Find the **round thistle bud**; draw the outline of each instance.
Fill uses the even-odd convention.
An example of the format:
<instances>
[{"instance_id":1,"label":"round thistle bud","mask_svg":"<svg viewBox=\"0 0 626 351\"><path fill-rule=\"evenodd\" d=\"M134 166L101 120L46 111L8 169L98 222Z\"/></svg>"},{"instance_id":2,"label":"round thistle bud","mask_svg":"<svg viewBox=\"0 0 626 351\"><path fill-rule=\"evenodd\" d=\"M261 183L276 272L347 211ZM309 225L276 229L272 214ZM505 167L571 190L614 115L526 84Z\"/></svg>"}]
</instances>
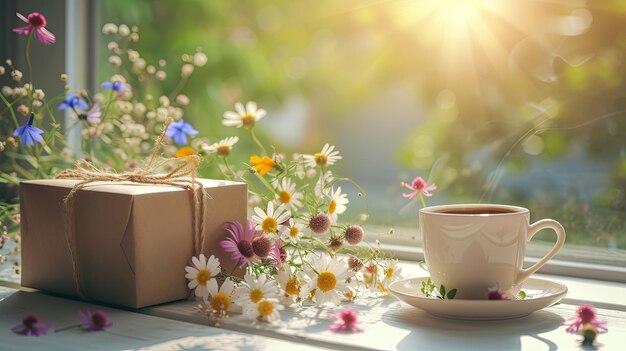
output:
<instances>
[{"instance_id":1,"label":"round thistle bud","mask_svg":"<svg viewBox=\"0 0 626 351\"><path fill-rule=\"evenodd\" d=\"M266 237L259 237L252 242L252 249L255 255L256 254L259 258L264 258L268 256L272 247L272 242Z\"/></svg>"},{"instance_id":2,"label":"round thistle bud","mask_svg":"<svg viewBox=\"0 0 626 351\"><path fill-rule=\"evenodd\" d=\"M311 217L308 225L311 230L315 233L318 234L324 234L330 227L330 221L329 217L322 213L317 213Z\"/></svg>"},{"instance_id":3,"label":"round thistle bud","mask_svg":"<svg viewBox=\"0 0 626 351\"><path fill-rule=\"evenodd\" d=\"M287 250L282 247L280 247L279 250L279 256L281 263L285 263L287 260L288 255Z\"/></svg>"},{"instance_id":4,"label":"round thistle bud","mask_svg":"<svg viewBox=\"0 0 626 351\"><path fill-rule=\"evenodd\" d=\"M357 272L363 267L363 263L361 259L360 259L356 256L350 256L348 260L348 264L349 268L356 272Z\"/></svg>"},{"instance_id":5,"label":"round thistle bud","mask_svg":"<svg viewBox=\"0 0 626 351\"><path fill-rule=\"evenodd\" d=\"M328 242L327 245L330 250L334 253L335 253L341 249L343 245L343 238L339 237L331 237Z\"/></svg>"},{"instance_id":6,"label":"round thistle bud","mask_svg":"<svg viewBox=\"0 0 626 351\"><path fill-rule=\"evenodd\" d=\"M361 226L355 225L350 225L345 231L344 236L347 242L351 245L355 245L359 244L362 240L364 235L364 231Z\"/></svg>"}]
</instances>

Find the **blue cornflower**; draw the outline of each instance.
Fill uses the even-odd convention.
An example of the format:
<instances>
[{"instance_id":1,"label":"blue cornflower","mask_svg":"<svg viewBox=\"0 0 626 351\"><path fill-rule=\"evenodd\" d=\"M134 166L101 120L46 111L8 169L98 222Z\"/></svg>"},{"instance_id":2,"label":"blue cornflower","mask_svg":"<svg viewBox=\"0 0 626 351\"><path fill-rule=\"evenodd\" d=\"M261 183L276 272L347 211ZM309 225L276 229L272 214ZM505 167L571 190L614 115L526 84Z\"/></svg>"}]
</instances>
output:
<instances>
[{"instance_id":1,"label":"blue cornflower","mask_svg":"<svg viewBox=\"0 0 626 351\"><path fill-rule=\"evenodd\" d=\"M120 92L124 91L125 85L123 82L107 82L109 81L102 83L101 87L107 89L114 90L112 91Z\"/></svg>"},{"instance_id":2,"label":"blue cornflower","mask_svg":"<svg viewBox=\"0 0 626 351\"><path fill-rule=\"evenodd\" d=\"M78 97L74 95L73 95L66 98L65 102L58 106L58 110L63 110L67 108L76 108L76 107L80 108L84 110L88 109L88 107L87 103L83 101Z\"/></svg>"},{"instance_id":3,"label":"blue cornflower","mask_svg":"<svg viewBox=\"0 0 626 351\"><path fill-rule=\"evenodd\" d=\"M187 136L196 136L199 132L193 128L190 124L181 119L181 120L172 123L167 130L166 137L171 138L177 144L181 145L185 145L188 143Z\"/></svg>"},{"instance_id":4,"label":"blue cornflower","mask_svg":"<svg viewBox=\"0 0 626 351\"><path fill-rule=\"evenodd\" d=\"M43 141L43 137L41 135L44 131L36 127L32 126L34 119L34 113L31 113L29 118L27 124L21 126L13 132L14 137L20 136L23 145L34 145L34 141L41 143Z\"/></svg>"}]
</instances>

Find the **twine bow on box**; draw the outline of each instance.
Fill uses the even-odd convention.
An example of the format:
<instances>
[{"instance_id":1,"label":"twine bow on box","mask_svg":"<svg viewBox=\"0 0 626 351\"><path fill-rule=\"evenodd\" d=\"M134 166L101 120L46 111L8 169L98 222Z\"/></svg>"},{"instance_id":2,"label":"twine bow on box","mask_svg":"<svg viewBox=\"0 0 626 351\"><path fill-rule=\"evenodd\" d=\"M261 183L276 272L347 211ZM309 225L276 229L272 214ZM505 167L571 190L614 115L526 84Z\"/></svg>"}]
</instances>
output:
<instances>
[{"instance_id":1,"label":"twine bow on box","mask_svg":"<svg viewBox=\"0 0 626 351\"><path fill-rule=\"evenodd\" d=\"M77 160L75 168L63 171L56 176L57 179L77 179L82 181L76 184L64 199L65 209L65 234L71 260L73 272L73 277L76 289L81 298L86 299L81 287L78 260L76 250L76 244L74 216L76 197L79 191L94 182L102 181L109 182L131 182L143 184L177 186L189 191L192 209L191 217L193 232L192 239L195 256L199 254L204 244L204 193L202 184L196 180L196 173L201 161L199 155L192 155L180 158L168 158L157 160L158 151L164 142L167 129L172 122L173 118L168 118L165 122L161 133L157 139L149 160L147 164L132 171L120 173L114 173L100 169L86 160ZM158 172L168 165L172 170L164 174Z\"/></svg>"}]
</instances>

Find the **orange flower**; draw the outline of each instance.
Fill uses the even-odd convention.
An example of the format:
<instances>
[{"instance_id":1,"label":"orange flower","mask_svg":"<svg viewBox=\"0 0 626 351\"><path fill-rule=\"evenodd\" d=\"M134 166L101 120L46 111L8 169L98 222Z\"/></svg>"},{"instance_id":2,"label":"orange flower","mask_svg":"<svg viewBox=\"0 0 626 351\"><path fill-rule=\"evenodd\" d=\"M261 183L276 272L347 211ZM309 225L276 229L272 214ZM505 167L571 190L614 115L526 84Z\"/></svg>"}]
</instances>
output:
<instances>
[{"instance_id":1,"label":"orange flower","mask_svg":"<svg viewBox=\"0 0 626 351\"><path fill-rule=\"evenodd\" d=\"M196 154L196 150L193 149L193 148L186 146L188 147L184 147L178 150L175 155L178 158L180 158Z\"/></svg>"},{"instance_id":2,"label":"orange flower","mask_svg":"<svg viewBox=\"0 0 626 351\"><path fill-rule=\"evenodd\" d=\"M267 156L265 156L261 158L255 154L250 157L250 162L253 166L262 176L266 174L273 168L277 165L276 162Z\"/></svg>"}]
</instances>

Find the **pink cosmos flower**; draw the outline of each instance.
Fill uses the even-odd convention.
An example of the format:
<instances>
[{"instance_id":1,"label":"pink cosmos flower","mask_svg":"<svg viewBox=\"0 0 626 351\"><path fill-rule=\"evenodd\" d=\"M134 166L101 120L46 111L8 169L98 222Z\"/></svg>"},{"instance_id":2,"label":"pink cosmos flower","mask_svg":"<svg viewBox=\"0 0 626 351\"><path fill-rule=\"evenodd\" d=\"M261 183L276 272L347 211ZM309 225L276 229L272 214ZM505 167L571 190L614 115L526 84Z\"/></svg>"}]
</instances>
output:
<instances>
[{"instance_id":1,"label":"pink cosmos flower","mask_svg":"<svg viewBox=\"0 0 626 351\"><path fill-rule=\"evenodd\" d=\"M412 180L410 185L403 182L401 185L412 191L409 193L404 193L401 195L405 198L412 199L419 193L421 193L425 196L429 196L433 195L429 192L437 189L437 187L434 183L430 185L427 185L426 181L422 178L418 176Z\"/></svg>"},{"instance_id":2,"label":"pink cosmos flower","mask_svg":"<svg viewBox=\"0 0 626 351\"><path fill-rule=\"evenodd\" d=\"M566 330L569 334L570 333L574 334L579 332L584 325L589 324L595 327L598 333L606 333L608 329L606 327L606 321L601 321L596 318L596 311L594 306L586 304L581 304L578 308L576 315L573 319L573 321Z\"/></svg>"},{"instance_id":3,"label":"pink cosmos flower","mask_svg":"<svg viewBox=\"0 0 626 351\"><path fill-rule=\"evenodd\" d=\"M242 225L238 222L226 222L226 231L230 233L231 237L227 237L218 244L227 252L231 253L231 257L236 261L238 265L243 266L255 260L256 259L253 248L252 243L259 233L255 229L255 224L249 220L247 222L247 227L245 231Z\"/></svg>"},{"instance_id":4,"label":"pink cosmos flower","mask_svg":"<svg viewBox=\"0 0 626 351\"><path fill-rule=\"evenodd\" d=\"M38 41L45 45L49 45L55 43L56 40L55 35L48 31L45 27L47 24L46 18L41 14L37 12L34 12L25 17L19 13L15 15L27 24L27 26L12 29L14 33L29 35L34 29L34 34Z\"/></svg>"},{"instance_id":5,"label":"pink cosmos flower","mask_svg":"<svg viewBox=\"0 0 626 351\"><path fill-rule=\"evenodd\" d=\"M108 321L107 314L103 311L97 311L92 313L91 309L87 307L86 313L83 313L83 311L79 310L79 314L83 323L83 324L87 326L86 331L101 331L112 326L112 323Z\"/></svg>"},{"instance_id":6,"label":"pink cosmos flower","mask_svg":"<svg viewBox=\"0 0 626 351\"><path fill-rule=\"evenodd\" d=\"M49 329L51 328L52 324L50 321L43 322L35 315L27 315L20 324L15 325L11 330L15 333L27 336L38 336L46 334Z\"/></svg>"},{"instance_id":7,"label":"pink cosmos flower","mask_svg":"<svg viewBox=\"0 0 626 351\"><path fill-rule=\"evenodd\" d=\"M363 328L357 325L358 323L358 316L357 312L351 309L347 308L340 311L335 317L338 320L328 328L334 332L362 332Z\"/></svg>"}]
</instances>

